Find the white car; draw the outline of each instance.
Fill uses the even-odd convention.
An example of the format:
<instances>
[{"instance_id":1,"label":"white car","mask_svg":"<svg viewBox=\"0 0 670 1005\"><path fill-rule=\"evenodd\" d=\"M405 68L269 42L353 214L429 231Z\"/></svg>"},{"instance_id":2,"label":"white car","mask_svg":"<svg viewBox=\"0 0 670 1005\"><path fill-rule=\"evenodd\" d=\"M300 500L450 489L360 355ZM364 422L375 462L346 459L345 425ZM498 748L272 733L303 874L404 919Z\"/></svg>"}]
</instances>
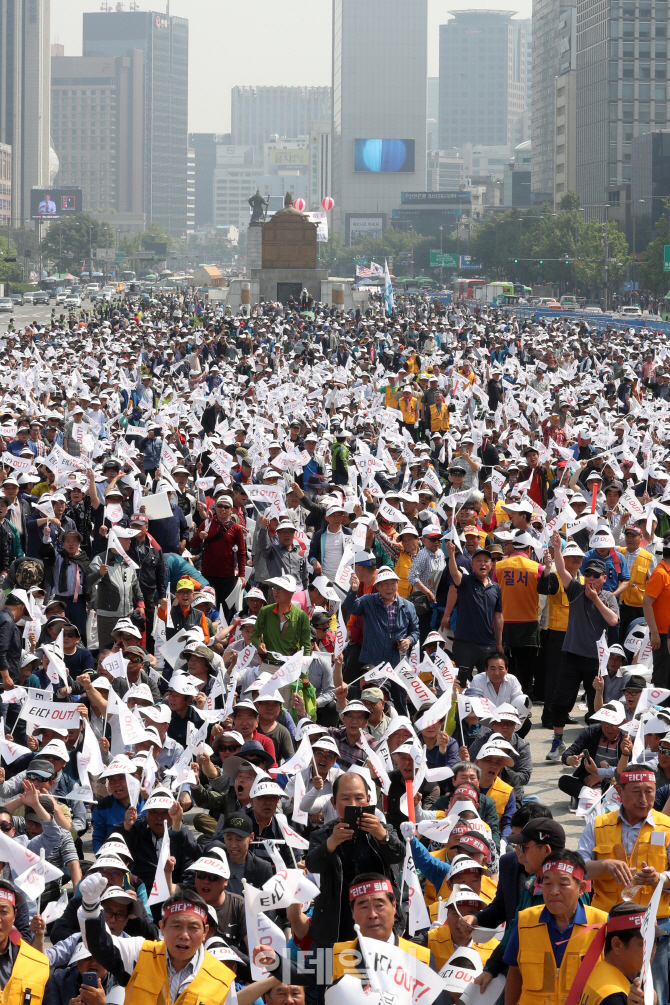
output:
<instances>
[{"instance_id":1,"label":"white car","mask_svg":"<svg viewBox=\"0 0 670 1005\"><path fill-rule=\"evenodd\" d=\"M592 306L588 306L584 308L584 313L597 314L603 314L601 307Z\"/></svg>"},{"instance_id":2,"label":"white car","mask_svg":"<svg viewBox=\"0 0 670 1005\"><path fill-rule=\"evenodd\" d=\"M24 305L34 305L34 292L28 292L23 294L24 301Z\"/></svg>"},{"instance_id":3,"label":"white car","mask_svg":"<svg viewBox=\"0 0 670 1005\"><path fill-rule=\"evenodd\" d=\"M65 303L67 298L69 294L62 292L58 292L56 295L56 305L61 305Z\"/></svg>"},{"instance_id":4,"label":"white car","mask_svg":"<svg viewBox=\"0 0 670 1005\"><path fill-rule=\"evenodd\" d=\"M10 297L2 297L0 300L0 311L10 311L10 312L14 310L14 303Z\"/></svg>"},{"instance_id":5,"label":"white car","mask_svg":"<svg viewBox=\"0 0 670 1005\"><path fill-rule=\"evenodd\" d=\"M79 296L75 294L71 294L65 297L64 304L66 307L70 307L77 308L81 307L81 300Z\"/></svg>"},{"instance_id":6,"label":"white car","mask_svg":"<svg viewBox=\"0 0 670 1005\"><path fill-rule=\"evenodd\" d=\"M622 306L619 312L618 311L620 317L624 317L635 318L642 317L642 312L639 306L633 305L629 305L627 306Z\"/></svg>"}]
</instances>

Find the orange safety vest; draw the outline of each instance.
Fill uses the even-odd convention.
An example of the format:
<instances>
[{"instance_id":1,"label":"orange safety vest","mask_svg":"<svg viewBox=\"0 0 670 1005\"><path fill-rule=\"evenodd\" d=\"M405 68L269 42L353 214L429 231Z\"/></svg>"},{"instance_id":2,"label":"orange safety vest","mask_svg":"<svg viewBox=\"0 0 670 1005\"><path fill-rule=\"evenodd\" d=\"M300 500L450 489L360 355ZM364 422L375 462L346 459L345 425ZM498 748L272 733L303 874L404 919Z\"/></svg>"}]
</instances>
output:
<instances>
[{"instance_id":1,"label":"orange safety vest","mask_svg":"<svg viewBox=\"0 0 670 1005\"><path fill-rule=\"evenodd\" d=\"M505 622L519 623L537 621L538 617L538 596L537 585L539 564L521 553L516 553L499 561L496 566L496 578L501 590L502 598L503 617Z\"/></svg>"},{"instance_id":2,"label":"orange safety vest","mask_svg":"<svg viewBox=\"0 0 670 1005\"><path fill-rule=\"evenodd\" d=\"M361 973L357 968L357 964L362 963L360 953L358 949L358 938L353 940L335 943L332 952L332 976L334 981L347 974L356 977L362 977ZM428 966L430 962L430 950L406 939L398 938L398 947Z\"/></svg>"}]
</instances>

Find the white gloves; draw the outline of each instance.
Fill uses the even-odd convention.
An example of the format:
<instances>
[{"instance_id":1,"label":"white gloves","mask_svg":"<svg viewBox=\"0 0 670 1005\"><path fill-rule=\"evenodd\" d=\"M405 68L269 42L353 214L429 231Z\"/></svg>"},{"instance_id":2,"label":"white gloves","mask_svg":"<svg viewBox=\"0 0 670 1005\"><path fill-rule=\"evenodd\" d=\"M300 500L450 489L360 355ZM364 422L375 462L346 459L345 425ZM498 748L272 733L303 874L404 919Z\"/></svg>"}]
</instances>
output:
<instances>
[{"instance_id":1,"label":"white gloves","mask_svg":"<svg viewBox=\"0 0 670 1005\"><path fill-rule=\"evenodd\" d=\"M86 876L81 882L79 886L79 891L81 895L83 907L88 911L93 911L99 904L101 895L107 887L107 878L98 872L95 872Z\"/></svg>"},{"instance_id":2,"label":"white gloves","mask_svg":"<svg viewBox=\"0 0 670 1005\"><path fill-rule=\"evenodd\" d=\"M415 836L415 825L410 821L405 821L400 824L400 831L402 836L405 840L409 840Z\"/></svg>"}]
</instances>

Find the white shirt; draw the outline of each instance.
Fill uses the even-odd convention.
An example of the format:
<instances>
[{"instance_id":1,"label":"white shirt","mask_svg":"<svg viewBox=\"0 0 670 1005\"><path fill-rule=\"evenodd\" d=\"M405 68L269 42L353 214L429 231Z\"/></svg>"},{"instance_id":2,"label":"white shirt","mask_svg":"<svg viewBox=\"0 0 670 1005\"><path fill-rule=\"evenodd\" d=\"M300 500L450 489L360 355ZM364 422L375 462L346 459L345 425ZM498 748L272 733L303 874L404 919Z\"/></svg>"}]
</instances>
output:
<instances>
[{"instance_id":1,"label":"white shirt","mask_svg":"<svg viewBox=\"0 0 670 1005\"><path fill-rule=\"evenodd\" d=\"M497 694L486 673L480 673L474 677L470 686L470 690L476 694L487 698L490 704L496 707L504 703L511 703L514 698L523 693L518 679L513 675L508 673L500 686Z\"/></svg>"},{"instance_id":2,"label":"white shirt","mask_svg":"<svg viewBox=\"0 0 670 1005\"><path fill-rule=\"evenodd\" d=\"M326 578L333 579L337 572L344 550L344 536L340 527L337 533L332 533L328 528L326 531L322 568L323 574Z\"/></svg>"}]
</instances>

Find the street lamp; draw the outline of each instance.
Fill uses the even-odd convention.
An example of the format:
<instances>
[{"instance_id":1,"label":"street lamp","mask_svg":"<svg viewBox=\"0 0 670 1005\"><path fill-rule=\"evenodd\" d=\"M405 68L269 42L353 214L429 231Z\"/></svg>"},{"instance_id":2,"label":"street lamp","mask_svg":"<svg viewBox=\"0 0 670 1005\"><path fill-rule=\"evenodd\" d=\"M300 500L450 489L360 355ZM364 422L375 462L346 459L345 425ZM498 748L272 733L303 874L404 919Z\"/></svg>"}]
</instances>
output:
<instances>
[{"instance_id":1,"label":"street lamp","mask_svg":"<svg viewBox=\"0 0 670 1005\"><path fill-rule=\"evenodd\" d=\"M440 285L443 286L443 226L441 225L439 226L440 238Z\"/></svg>"}]
</instances>

